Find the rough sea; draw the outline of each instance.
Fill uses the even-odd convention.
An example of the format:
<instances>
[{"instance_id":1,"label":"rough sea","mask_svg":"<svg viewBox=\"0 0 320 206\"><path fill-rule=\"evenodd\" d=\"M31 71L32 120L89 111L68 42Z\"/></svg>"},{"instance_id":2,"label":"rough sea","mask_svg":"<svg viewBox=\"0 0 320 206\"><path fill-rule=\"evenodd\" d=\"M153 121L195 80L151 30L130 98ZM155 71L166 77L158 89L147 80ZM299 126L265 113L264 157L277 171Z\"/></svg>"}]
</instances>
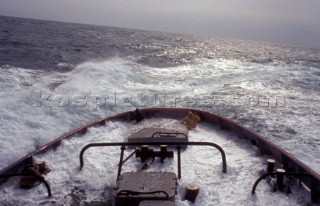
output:
<instances>
[{"instance_id":1,"label":"rough sea","mask_svg":"<svg viewBox=\"0 0 320 206\"><path fill-rule=\"evenodd\" d=\"M213 112L231 119L265 136L297 157L310 167L320 173L320 49L227 39L212 39L193 36L119 28L25 19L0 16L0 170L31 151L68 131L97 118L139 108L152 107L182 107L195 108Z\"/></svg>"}]
</instances>

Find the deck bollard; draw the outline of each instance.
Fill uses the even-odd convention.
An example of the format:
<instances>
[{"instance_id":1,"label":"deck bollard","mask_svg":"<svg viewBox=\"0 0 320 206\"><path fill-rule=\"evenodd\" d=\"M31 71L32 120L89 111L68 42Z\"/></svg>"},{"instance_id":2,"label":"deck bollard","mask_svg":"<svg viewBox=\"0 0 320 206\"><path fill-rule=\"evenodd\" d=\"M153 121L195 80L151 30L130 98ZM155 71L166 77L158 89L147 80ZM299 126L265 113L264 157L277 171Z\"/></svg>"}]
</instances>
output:
<instances>
[{"instance_id":1,"label":"deck bollard","mask_svg":"<svg viewBox=\"0 0 320 206\"><path fill-rule=\"evenodd\" d=\"M280 191L282 191L284 188L284 174L282 174L286 172L285 171L284 169L277 169L277 176L276 174L277 180L277 186Z\"/></svg>"},{"instance_id":2,"label":"deck bollard","mask_svg":"<svg viewBox=\"0 0 320 206\"><path fill-rule=\"evenodd\" d=\"M275 160L273 159L268 159L267 162L267 172L273 172L274 170Z\"/></svg>"},{"instance_id":3,"label":"deck bollard","mask_svg":"<svg viewBox=\"0 0 320 206\"><path fill-rule=\"evenodd\" d=\"M188 184L187 184L186 188L186 192L185 199L191 201L193 203L195 200L198 194L199 190L199 185L198 185L194 183L190 183Z\"/></svg>"}]
</instances>

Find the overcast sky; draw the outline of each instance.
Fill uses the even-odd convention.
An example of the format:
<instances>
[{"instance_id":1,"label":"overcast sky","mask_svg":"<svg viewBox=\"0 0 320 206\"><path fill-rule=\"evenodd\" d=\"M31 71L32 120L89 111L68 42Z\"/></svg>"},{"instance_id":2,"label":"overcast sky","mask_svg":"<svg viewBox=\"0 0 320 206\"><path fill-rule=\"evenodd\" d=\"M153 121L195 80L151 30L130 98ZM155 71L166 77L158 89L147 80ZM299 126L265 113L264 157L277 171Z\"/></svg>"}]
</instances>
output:
<instances>
[{"instance_id":1,"label":"overcast sky","mask_svg":"<svg viewBox=\"0 0 320 206\"><path fill-rule=\"evenodd\" d=\"M210 37L243 39L259 41L263 41L312 47L320 47L320 0L206 0L102 0L0 0L0 15L63 21L103 25L120 27L192 34L200 35Z\"/></svg>"}]
</instances>

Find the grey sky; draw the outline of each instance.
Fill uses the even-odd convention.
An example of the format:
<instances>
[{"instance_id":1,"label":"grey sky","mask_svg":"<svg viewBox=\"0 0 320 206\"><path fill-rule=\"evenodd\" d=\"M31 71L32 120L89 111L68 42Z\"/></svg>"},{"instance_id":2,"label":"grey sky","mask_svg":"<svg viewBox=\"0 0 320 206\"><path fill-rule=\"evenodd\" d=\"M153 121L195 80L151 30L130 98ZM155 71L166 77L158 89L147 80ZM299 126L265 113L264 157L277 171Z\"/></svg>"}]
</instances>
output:
<instances>
[{"instance_id":1,"label":"grey sky","mask_svg":"<svg viewBox=\"0 0 320 206\"><path fill-rule=\"evenodd\" d=\"M309 0L305 1L297 0L210 0L103 0L0 0L0 15L24 17L73 22L142 29L194 34L212 37L244 39L289 44L293 44L311 47L320 47L320 0Z\"/></svg>"}]
</instances>

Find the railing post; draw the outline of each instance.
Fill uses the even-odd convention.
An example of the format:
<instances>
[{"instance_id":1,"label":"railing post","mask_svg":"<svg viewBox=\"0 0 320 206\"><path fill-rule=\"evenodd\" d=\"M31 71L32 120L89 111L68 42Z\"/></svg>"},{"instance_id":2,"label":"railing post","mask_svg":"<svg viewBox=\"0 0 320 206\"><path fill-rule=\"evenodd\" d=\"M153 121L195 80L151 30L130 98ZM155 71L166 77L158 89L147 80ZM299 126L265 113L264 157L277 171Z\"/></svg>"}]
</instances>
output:
<instances>
[{"instance_id":1,"label":"railing post","mask_svg":"<svg viewBox=\"0 0 320 206\"><path fill-rule=\"evenodd\" d=\"M121 171L123 162L123 158L125 147L123 144L121 147L121 151L119 163L118 171L117 178L117 182L121 174Z\"/></svg>"},{"instance_id":2,"label":"railing post","mask_svg":"<svg viewBox=\"0 0 320 206\"><path fill-rule=\"evenodd\" d=\"M181 179L181 153L180 155L181 151L181 146L179 145L177 145L177 149L178 163L178 179Z\"/></svg>"}]
</instances>

